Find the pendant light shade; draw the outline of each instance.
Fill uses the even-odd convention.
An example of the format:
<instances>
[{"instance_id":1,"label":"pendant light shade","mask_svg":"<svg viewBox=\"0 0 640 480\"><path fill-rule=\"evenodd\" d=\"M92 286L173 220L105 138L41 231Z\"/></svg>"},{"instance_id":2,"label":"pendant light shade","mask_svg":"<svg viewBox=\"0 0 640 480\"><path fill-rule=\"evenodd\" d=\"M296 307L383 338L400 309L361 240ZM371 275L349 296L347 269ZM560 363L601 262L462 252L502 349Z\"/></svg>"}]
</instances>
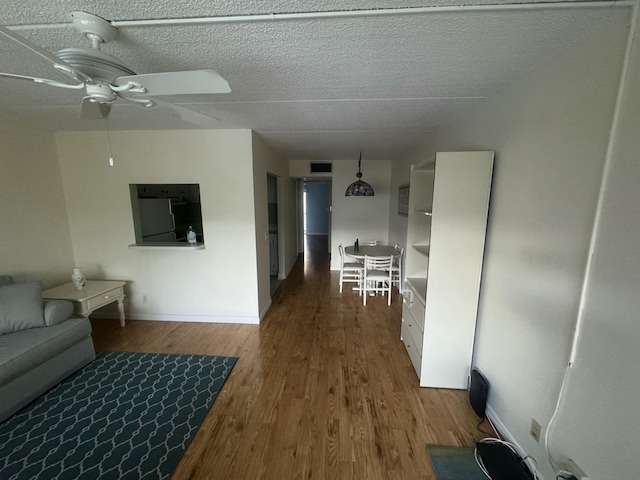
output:
<instances>
[{"instance_id":1,"label":"pendant light shade","mask_svg":"<svg viewBox=\"0 0 640 480\"><path fill-rule=\"evenodd\" d=\"M350 185L346 190L345 196L374 196L374 192L371 186L367 183L361 180L362 174L360 170L361 168L361 152L360 154L358 164L358 171L357 176L358 180Z\"/></svg>"}]
</instances>

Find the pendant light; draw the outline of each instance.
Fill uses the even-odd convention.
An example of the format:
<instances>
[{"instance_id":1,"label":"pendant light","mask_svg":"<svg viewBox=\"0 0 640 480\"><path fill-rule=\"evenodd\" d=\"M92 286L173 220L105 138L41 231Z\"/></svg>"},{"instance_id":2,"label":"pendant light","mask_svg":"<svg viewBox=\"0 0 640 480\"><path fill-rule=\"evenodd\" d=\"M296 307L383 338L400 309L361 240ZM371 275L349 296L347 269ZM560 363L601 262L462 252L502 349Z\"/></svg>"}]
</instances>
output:
<instances>
[{"instance_id":1,"label":"pendant light","mask_svg":"<svg viewBox=\"0 0 640 480\"><path fill-rule=\"evenodd\" d=\"M374 192L371 186L367 183L361 180L362 174L360 170L362 153L360 153L358 164L358 171L357 176L358 180L350 185L346 190L345 196L374 196Z\"/></svg>"}]
</instances>

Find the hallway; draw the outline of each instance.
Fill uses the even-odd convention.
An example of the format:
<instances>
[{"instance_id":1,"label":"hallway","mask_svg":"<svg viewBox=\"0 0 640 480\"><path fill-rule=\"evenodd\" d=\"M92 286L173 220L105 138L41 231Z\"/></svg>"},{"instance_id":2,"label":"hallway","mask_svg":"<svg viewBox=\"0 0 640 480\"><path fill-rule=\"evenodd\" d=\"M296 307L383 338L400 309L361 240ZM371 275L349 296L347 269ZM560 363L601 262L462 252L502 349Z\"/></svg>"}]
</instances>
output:
<instances>
[{"instance_id":1,"label":"hallway","mask_svg":"<svg viewBox=\"0 0 640 480\"><path fill-rule=\"evenodd\" d=\"M96 349L239 356L238 362L174 475L175 479L202 478L235 480L248 479L435 479L425 451L425 444L472 445L485 435L476 429L477 420L467 402L466 392L418 388L417 377L400 340L401 299L397 292L390 308L383 297L373 297L365 308L359 296L351 291L338 293L338 272L330 271L326 240L309 237L305 254L276 292L272 305L261 325L132 321L122 330L115 320L93 320Z\"/></svg>"}]
</instances>

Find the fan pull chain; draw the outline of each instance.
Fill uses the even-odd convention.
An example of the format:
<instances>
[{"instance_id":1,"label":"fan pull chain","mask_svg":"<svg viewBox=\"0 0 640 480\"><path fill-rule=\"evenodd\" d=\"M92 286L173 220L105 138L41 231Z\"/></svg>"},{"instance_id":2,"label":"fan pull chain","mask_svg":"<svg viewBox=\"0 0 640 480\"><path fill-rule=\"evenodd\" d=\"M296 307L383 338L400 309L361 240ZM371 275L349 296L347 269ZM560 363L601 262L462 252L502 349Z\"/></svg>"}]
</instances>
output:
<instances>
[{"instance_id":1,"label":"fan pull chain","mask_svg":"<svg viewBox=\"0 0 640 480\"><path fill-rule=\"evenodd\" d=\"M110 132L109 121L107 116L105 119L105 121L107 129L108 142L109 158L109 166L113 167L114 165L114 159L112 153L112 146Z\"/></svg>"}]
</instances>

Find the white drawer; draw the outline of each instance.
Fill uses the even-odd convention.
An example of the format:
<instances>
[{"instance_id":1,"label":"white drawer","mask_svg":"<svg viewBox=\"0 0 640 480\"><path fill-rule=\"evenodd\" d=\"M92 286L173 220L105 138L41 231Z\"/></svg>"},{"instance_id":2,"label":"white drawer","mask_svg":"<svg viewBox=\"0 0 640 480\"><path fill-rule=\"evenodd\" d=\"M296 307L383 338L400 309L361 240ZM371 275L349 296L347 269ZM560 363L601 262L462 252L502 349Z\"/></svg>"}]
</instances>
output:
<instances>
[{"instance_id":1,"label":"white drawer","mask_svg":"<svg viewBox=\"0 0 640 480\"><path fill-rule=\"evenodd\" d=\"M424 308L419 303L415 302L412 304L408 302L403 302L403 318L414 318L416 326L421 332L424 330Z\"/></svg>"},{"instance_id":2,"label":"white drawer","mask_svg":"<svg viewBox=\"0 0 640 480\"><path fill-rule=\"evenodd\" d=\"M403 324L402 331L402 340L405 347L419 379L421 374L421 356L418 351L413 340Z\"/></svg>"},{"instance_id":3,"label":"white drawer","mask_svg":"<svg viewBox=\"0 0 640 480\"><path fill-rule=\"evenodd\" d=\"M415 295L411 291L411 295L405 296L403 299L403 316L405 316L405 309L411 312L413 318L417 321L418 327L423 332L424 328L425 307L419 300L415 299Z\"/></svg>"},{"instance_id":4,"label":"white drawer","mask_svg":"<svg viewBox=\"0 0 640 480\"><path fill-rule=\"evenodd\" d=\"M420 356L422 356L423 332L419 328L417 323L409 311L409 315L403 316L402 322L402 326L403 332L406 332L411 337L412 341L415 345L418 352Z\"/></svg>"},{"instance_id":5,"label":"white drawer","mask_svg":"<svg viewBox=\"0 0 640 480\"><path fill-rule=\"evenodd\" d=\"M114 301L114 299L123 295L122 287L117 287L117 288L110 290L95 297L91 298L87 300L87 305L89 310L93 310L105 305Z\"/></svg>"}]
</instances>

